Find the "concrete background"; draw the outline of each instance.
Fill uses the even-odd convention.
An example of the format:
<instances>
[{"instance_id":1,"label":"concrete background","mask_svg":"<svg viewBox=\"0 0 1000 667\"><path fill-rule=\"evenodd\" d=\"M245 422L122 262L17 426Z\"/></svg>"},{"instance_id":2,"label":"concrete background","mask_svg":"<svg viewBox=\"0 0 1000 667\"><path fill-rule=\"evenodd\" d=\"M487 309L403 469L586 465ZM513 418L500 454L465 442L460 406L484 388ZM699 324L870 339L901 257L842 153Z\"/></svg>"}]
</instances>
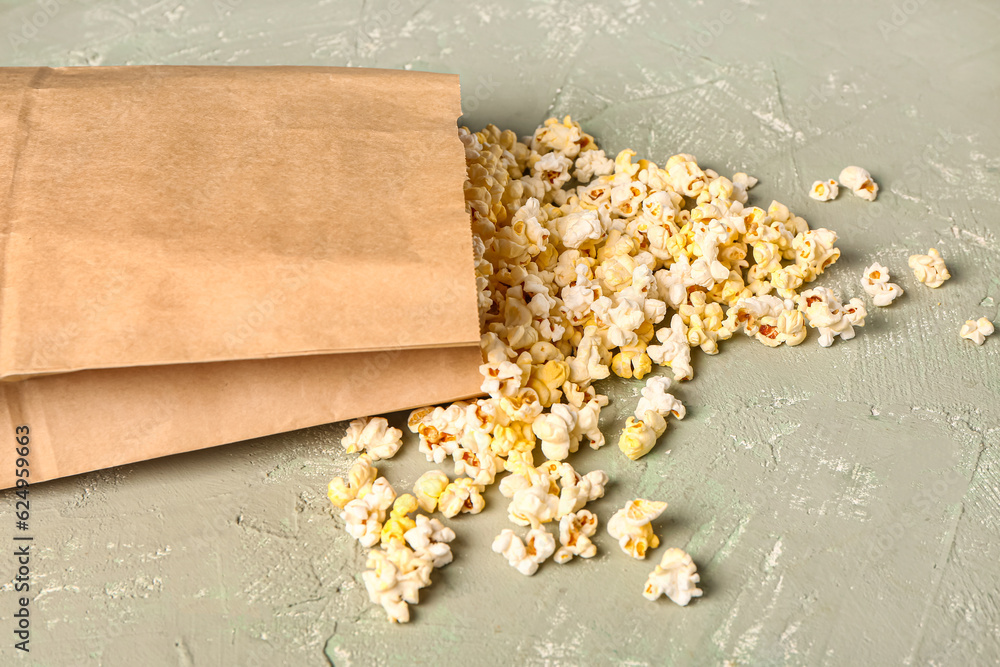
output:
<instances>
[{"instance_id":1,"label":"concrete background","mask_svg":"<svg viewBox=\"0 0 1000 667\"><path fill-rule=\"evenodd\" d=\"M598 511L600 556L521 577L488 547L505 522L505 504L494 489L484 515L454 519L456 562L438 574L409 626L390 626L359 583L364 551L342 532L325 497L326 482L350 463L338 446L343 423L45 484L32 492L36 547L33 651L15 655L10 632L14 598L9 580L0 596L0 663L26 665L662 665L842 665L849 664L986 665L1000 662L1000 399L1000 334L979 348L957 337L963 320L984 315L996 321L1000 291L997 101L1000 93L1000 13L991 0L802 3L794 0L569 2L319 1L56 0L0 3L0 65L211 64L312 64L421 69L462 74L469 126L491 122L526 133L550 113L573 113L612 152L628 146L657 161L684 150L726 175L743 168L762 180L751 200L766 207L773 197L841 237L842 260L820 282L859 297L861 269L878 259L908 292L894 306L874 311L856 339L823 351L812 336L800 348L771 350L739 335L716 357L696 356L696 378L678 391L690 412L648 457L632 464L612 446L572 459L579 469L607 469L614 483ZM644 563L625 558L602 528L615 507L634 495L666 499L671 506L655 527L666 545L687 548L699 566L706 595L687 608L641 599L643 581L663 547ZM845 164L864 165L882 185L874 205L846 195L827 205L806 198L811 181L837 175ZM937 291L918 285L905 264L909 253L939 248L955 277ZM606 411L607 434L615 438L642 382L606 382L614 403ZM410 442L384 469L397 489L409 484L428 466ZM0 513L3 534L12 530L12 499L4 493Z\"/></svg>"}]
</instances>

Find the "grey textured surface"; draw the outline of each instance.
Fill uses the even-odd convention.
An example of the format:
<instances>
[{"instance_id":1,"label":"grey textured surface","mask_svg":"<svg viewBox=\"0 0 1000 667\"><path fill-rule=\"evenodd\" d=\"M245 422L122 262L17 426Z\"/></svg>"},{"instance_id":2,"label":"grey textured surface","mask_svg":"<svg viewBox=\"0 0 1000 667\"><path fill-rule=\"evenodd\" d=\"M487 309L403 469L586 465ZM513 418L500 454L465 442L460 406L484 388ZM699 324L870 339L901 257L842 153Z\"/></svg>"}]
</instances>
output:
<instances>
[{"instance_id":1,"label":"grey textured surface","mask_svg":"<svg viewBox=\"0 0 1000 667\"><path fill-rule=\"evenodd\" d=\"M700 568L706 596L687 608L642 600L641 587L660 550L644 563L625 558L601 528L598 557L522 577L488 549L490 538L506 525L503 499L493 490L484 514L454 519L456 559L425 592L409 626L392 626L368 599L358 578L364 553L340 528L325 497L326 482L350 463L338 445L343 423L46 484L32 491L36 543L33 651L15 655L9 631L14 603L9 580L0 596L1 662L30 665L453 665L854 664L981 665L1000 662L1000 371L1000 335L978 348L957 336L963 320L984 315L996 321L1000 289L998 225L1000 138L995 129L1000 79L998 6L989 0L806 3L779 1L574 3L245 0L0 3L0 65L197 64L312 64L424 69L462 74L469 126L493 123L525 133L551 113L572 113L612 152L628 146L657 161L684 150L723 173L744 169L762 180L751 199L765 206L775 197L815 224L837 230L844 257L820 282L860 297L860 270L877 258L908 291L893 307L874 311L856 339L823 351L812 337L799 348L770 350L740 336L714 357L696 356L696 378L678 391L690 412L646 459L630 463L612 446L571 459L579 469L605 468L613 478L608 497L594 506L603 523L628 497L664 498L671 506L656 525L665 545L686 547ZM868 167L883 188L873 205L848 195L825 205L806 198L812 180L834 177L847 163ZM905 265L907 255L939 248L955 277L937 291L918 285ZM604 426L613 438L633 404L640 381L614 381ZM409 485L428 466L411 442L384 470L397 489ZM0 503L2 534L14 523L7 493Z\"/></svg>"}]
</instances>

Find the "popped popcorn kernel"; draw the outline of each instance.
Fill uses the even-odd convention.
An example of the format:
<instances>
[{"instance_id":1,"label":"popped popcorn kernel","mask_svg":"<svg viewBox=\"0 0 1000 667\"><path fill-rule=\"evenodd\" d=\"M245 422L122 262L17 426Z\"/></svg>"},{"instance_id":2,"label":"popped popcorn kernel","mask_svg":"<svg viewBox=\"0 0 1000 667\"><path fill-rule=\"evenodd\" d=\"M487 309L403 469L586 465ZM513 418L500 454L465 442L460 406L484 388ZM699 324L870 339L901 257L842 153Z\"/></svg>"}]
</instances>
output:
<instances>
[{"instance_id":1,"label":"popped popcorn kernel","mask_svg":"<svg viewBox=\"0 0 1000 667\"><path fill-rule=\"evenodd\" d=\"M597 516L587 510L583 509L578 512L565 514L560 521L559 534L560 546L554 555L555 563L564 564L576 557L591 558L597 554L597 546L589 539L596 534L598 523Z\"/></svg>"},{"instance_id":2,"label":"popped popcorn kernel","mask_svg":"<svg viewBox=\"0 0 1000 667\"><path fill-rule=\"evenodd\" d=\"M656 548L659 544L659 538L652 532L651 521L655 520L668 507L666 502L638 499L627 502L626 506L614 514L608 523L607 529L609 534L618 541L621 548L626 554L638 559L644 559L648 550Z\"/></svg>"},{"instance_id":3,"label":"popped popcorn kernel","mask_svg":"<svg viewBox=\"0 0 1000 667\"><path fill-rule=\"evenodd\" d=\"M331 480L328 486L328 497L335 506L342 509L351 501L357 498L362 497L369 492L377 476L377 470L373 465L373 458L367 454L361 454L349 470L347 480L338 477Z\"/></svg>"},{"instance_id":4,"label":"popped popcorn kernel","mask_svg":"<svg viewBox=\"0 0 1000 667\"><path fill-rule=\"evenodd\" d=\"M429 513L434 512L437 508L439 499L450 482L449 478L444 472L437 470L432 470L422 474L416 481L413 488L413 494L422 510Z\"/></svg>"},{"instance_id":5,"label":"popped popcorn kernel","mask_svg":"<svg viewBox=\"0 0 1000 667\"><path fill-rule=\"evenodd\" d=\"M376 461L390 458L396 454L402 444L402 431L393 427L389 427L388 421L382 417L366 417L351 421L341 443L347 453L366 452Z\"/></svg>"},{"instance_id":6,"label":"popped popcorn kernel","mask_svg":"<svg viewBox=\"0 0 1000 667\"><path fill-rule=\"evenodd\" d=\"M526 576L532 576L538 569L539 565L555 552L555 538L543 528L532 528L527 534L523 542L511 529L504 529L495 539L492 545L493 551L504 556L510 565Z\"/></svg>"},{"instance_id":7,"label":"popped popcorn kernel","mask_svg":"<svg viewBox=\"0 0 1000 667\"><path fill-rule=\"evenodd\" d=\"M448 484L438 499L438 508L445 517L451 518L461 513L479 514L485 506L485 501L481 494L483 488L475 483L470 477L459 478Z\"/></svg>"},{"instance_id":8,"label":"popped popcorn kernel","mask_svg":"<svg viewBox=\"0 0 1000 667\"><path fill-rule=\"evenodd\" d=\"M680 548L670 548L665 551L660 562L649 576L642 595L649 600L657 600L661 595L665 595L672 601L681 606L686 606L693 597L702 597L703 591L696 586L700 581L700 577L690 556Z\"/></svg>"},{"instance_id":9,"label":"popped popcorn kernel","mask_svg":"<svg viewBox=\"0 0 1000 667\"><path fill-rule=\"evenodd\" d=\"M878 187L867 170L857 166L848 166L843 169L840 174L838 179L843 186L851 190L854 195L859 197L868 201L874 201L877 195Z\"/></svg>"},{"instance_id":10,"label":"popped popcorn kernel","mask_svg":"<svg viewBox=\"0 0 1000 667\"><path fill-rule=\"evenodd\" d=\"M909 257L908 263L918 281L932 288L938 288L951 277L942 257L935 248L930 248L927 255L914 254Z\"/></svg>"},{"instance_id":11,"label":"popped popcorn kernel","mask_svg":"<svg viewBox=\"0 0 1000 667\"><path fill-rule=\"evenodd\" d=\"M986 337L994 333L994 325L986 317L982 317L977 320L967 320L961 328L960 333L961 338L971 341L977 345L983 345Z\"/></svg>"},{"instance_id":12,"label":"popped popcorn kernel","mask_svg":"<svg viewBox=\"0 0 1000 667\"><path fill-rule=\"evenodd\" d=\"M824 202L833 200L839 195L839 187L837 181L833 179L829 179L825 181L815 181L810 188L809 197L815 200Z\"/></svg>"},{"instance_id":13,"label":"popped popcorn kernel","mask_svg":"<svg viewBox=\"0 0 1000 667\"><path fill-rule=\"evenodd\" d=\"M863 289L872 299L875 306L880 307L885 307L889 305L897 298L903 294L902 288L897 284L888 282L890 277L887 268L876 262L865 269L861 282Z\"/></svg>"}]
</instances>

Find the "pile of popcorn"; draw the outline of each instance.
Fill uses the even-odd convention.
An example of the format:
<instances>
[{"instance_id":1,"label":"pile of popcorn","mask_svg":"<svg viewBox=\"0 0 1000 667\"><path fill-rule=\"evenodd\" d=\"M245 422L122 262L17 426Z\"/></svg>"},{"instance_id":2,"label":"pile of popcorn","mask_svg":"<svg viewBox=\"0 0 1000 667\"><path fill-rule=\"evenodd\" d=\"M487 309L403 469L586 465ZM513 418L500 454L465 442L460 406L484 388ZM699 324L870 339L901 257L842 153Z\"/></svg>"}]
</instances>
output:
<instances>
[{"instance_id":1,"label":"pile of popcorn","mask_svg":"<svg viewBox=\"0 0 1000 667\"><path fill-rule=\"evenodd\" d=\"M430 514L438 512L446 518L483 511L485 489L498 481L513 528L501 531L491 547L519 572L532 576L549 557L559 564L595 556L598 518L587 506L603 496L608 477L602 470L578 471L566 460L584 444L599 450L606 442L597 423L608 400L593 384L612 375L649 380L617 443L621 452L633 461L649 453L666 430L668 418L683 419L686 409L670 392L671 378L651 374L653 365L669 368L674 382L693 379L692 350L712 355L739 330L767 346L800 345L814 328L823 347L852 338L865 321L866 307L858 297L845 300L828 288L809 286L840 257L835 231L811 227L777 200L765 209L748 204L748 192L758 181L742 172L727 178L701 166L691 154L671 155L662 167L625 149L612 159L569 117L549 119L524 141L491 125L477 133L461 127L468 174L464 195L472 223L482 336L484 398L412 411L407 427L419 436L419 449L435 467L450 462L452 476L439 468L423 473L410 492L398 495L372 464L397 452L403 435L381 418L352 421L343 443L348 452L363 452L346 478L332 480L328 496L342 512L348 532L371 550L363 578L372 600L383 607L392 621L404 622L435 569L450 563L453 532ZM660 544L651 524L666 508L666 502L636 499L614 514L606 528L627 555L640 559ZM695 565L685 552L668 548L647 582L643 594L652 600L663 594L682 606L701 594ZM882 266L872 265L862 283L879 306L901 293ZM852 171L840 180L866 197L878 189L866 175Z\"/></svg>"}]
</instances>

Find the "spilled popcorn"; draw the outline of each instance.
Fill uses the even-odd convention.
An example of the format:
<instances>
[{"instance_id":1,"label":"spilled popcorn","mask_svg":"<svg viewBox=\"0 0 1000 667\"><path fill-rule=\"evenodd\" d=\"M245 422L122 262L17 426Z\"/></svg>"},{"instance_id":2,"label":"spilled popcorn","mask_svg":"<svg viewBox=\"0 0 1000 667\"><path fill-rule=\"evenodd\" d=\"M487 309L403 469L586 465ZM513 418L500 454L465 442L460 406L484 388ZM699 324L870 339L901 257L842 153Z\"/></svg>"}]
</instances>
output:
<instances>
[{"instance_id":1,"label":"spilled popcorn","mask_svg":"<svg viewBox=\"0 0 1000 667\"><path fill-rule=\"evenodd\" d=\"M994 334L994 325L986 317L982 317L977 320L967 320L961 328L960 333L961 338L971 341L977 345L983 345L986 337Z\"/></svg>"},{"instance_id":2,"label":"spilled popcorn","mask_svg":"<svg viewBox=\"0 0 1000 667\"><path fill-rule=\"evenodd\" d=\"M491 548L523 575L534 575L550 558L559 564L595 556L598 518L589 505L603 497L610 478L601 470L578 471L568 460L584 446L598 451L607 443L598 423L609 400L594 383L612 376L646 381L635 409L617 438L620 451L633 461L649 453L666 430L668 418L683 419L687 409L671 392L673 383L693 379L696 349L713 356L738 330L768 347L800 345L816 329L821 347L852 338L867 316L860 298L844 299L826 287L809 286L841 257L833 230L816 228L775 200L765 208L750 204L749 193L758 180L742 172L728 178L699 165L694 156L680 152L659 165L627 149L611 157L569 116L551 118L525 139L491 125L479 132L459 129L467 164L465 199L471 222L481 328L483 398L412 411L406 425L419 439L418 449L435 468L419 476L410 493L398 497L372 464L398 450L396 433L379 419L352 421L343 444L348 452L363 452L346 477L331 481L328 497L342 511L347 531L372 550L363 577L372 601L382 605L391 621L406 622L433 570L451 561L451 531L429 514L459 521L486 508L486 489L498 482L512 525L496 536ZM667 507L666 502L636 499L611 516L605 529L627 555L641 559L660 544L651 524ZM694 564L682 550L670 549L649 579L644 594L654 599L663 593L682 606L701 593ZM841 184L865 199L874 200L878 187L865 170L851 166L839 175ZM824 201L836 197L839 185L833 179L815 184L811 195ZM876 277L868 288L893 291Z\"/></svg>"},{"instance_id":3,"label":"spilled popcorn","mask_svg":"<svg viewBox=\"0 0 1000 667\"><path fill-rule=\"evenodd\" d=\"M927 255L914 254L909 257L908 263L918 281L932 288L938 288L951 277L942 257L935 248L930 248Z\"/></svg>"},{"instance_id":4,"label":"spilled popcorn","mask_svg":"<svg viewBox=\"0 0 1000 667\"><path fill-rule=\"evenodd\" d=\"M888 282L890 277L887 268L876 262L866 268L861 281L862 287L877 307L885 307L889 305L897 298L903 294L903 289L897 284Z\"/></svg>"}]
</instances>

